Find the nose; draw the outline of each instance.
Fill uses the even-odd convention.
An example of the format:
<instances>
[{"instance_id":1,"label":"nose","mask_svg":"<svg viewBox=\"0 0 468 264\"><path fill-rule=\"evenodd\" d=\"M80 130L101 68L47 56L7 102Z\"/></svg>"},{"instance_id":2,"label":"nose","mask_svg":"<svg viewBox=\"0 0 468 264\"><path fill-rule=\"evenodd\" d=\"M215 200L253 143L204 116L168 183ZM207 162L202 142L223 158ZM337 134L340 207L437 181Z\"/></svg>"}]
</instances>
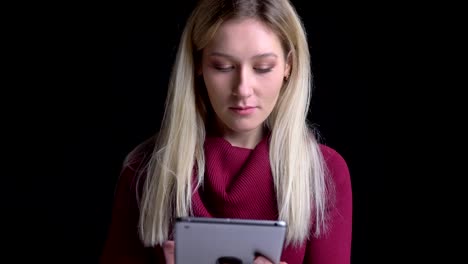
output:
<instances>
[{"instance_id":1,"label":"nose","mask_svg":"<svg viewBox=\"0 0 468 264\"><path fill-rule=\"evenodd\" d=\"M253 90L252 83L253 85L252 75L248 70L246 67L240 67L237 74L237 79L233 86L234 86L233 89L232 94L237 97L245 98L249 97L253 94Z\"/></svg>"}]
</instances>

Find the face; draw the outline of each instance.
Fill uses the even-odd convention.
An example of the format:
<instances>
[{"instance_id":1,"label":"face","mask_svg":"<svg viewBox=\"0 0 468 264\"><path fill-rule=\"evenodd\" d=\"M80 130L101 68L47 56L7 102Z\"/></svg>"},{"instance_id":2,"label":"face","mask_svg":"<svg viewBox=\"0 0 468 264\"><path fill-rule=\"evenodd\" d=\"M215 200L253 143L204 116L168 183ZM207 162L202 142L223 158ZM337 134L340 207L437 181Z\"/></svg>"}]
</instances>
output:
<instances>
[{"instance_id":1,"label":"face","mask_svg":"<svg viewBox=\"0 0 468 264\"><path fill-rule=\"evenodd\" d=\"M285 52L277 35L266 26L257 20L251 19L244 19L240 20L230 20L223 23L212 40L203 51L201 72L203 76L211 104L224 131L234 133L242 133L262 130L262 125L272 111L278 99L285 78L289 73L290 66L285 59Z\"/></svg>"}]
</instances>

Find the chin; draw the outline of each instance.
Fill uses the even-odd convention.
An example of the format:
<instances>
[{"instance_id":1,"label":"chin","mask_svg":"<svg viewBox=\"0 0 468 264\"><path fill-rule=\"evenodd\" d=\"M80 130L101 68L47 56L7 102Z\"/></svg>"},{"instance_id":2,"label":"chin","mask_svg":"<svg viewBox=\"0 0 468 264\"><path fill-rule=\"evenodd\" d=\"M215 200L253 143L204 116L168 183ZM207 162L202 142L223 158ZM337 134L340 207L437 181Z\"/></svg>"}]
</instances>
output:
<instances>
[{"instance_id":1,"label":"chin","mask_svg":"<svg viewBox=\"0 0 468 264\"><path fill-rule=\"evenodd\" d=\"M228 126L231 131L240 133L244 133L253 131L258 129L262 127L263 123L262 121L261 123L257 123L253 124L254 123L248 124L232 124Z\"/></svg>"}]
</instances>

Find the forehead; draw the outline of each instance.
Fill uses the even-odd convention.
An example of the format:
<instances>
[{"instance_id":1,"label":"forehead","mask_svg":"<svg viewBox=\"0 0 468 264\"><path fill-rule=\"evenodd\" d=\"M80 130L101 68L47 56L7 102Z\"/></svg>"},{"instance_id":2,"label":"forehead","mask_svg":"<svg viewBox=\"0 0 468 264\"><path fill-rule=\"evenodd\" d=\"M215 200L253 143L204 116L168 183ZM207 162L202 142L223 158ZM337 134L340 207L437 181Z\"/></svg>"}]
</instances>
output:
<instances>
[{"instance_id":1,"label":"forehead","mask_svg":"<svg viewBox=\"0 0 468 264\"><path fill-rule=\"evenodd\" d=\"M209 43L205 50L211 52L219 52L226 53L241 58L247 58L262 53L274 53L279 57L283 55L283 51L280 40L276 33L264 23L256 19L248 18L242 19L232 19L222 23L213 38Z\"/></svg>"}]
</instances>

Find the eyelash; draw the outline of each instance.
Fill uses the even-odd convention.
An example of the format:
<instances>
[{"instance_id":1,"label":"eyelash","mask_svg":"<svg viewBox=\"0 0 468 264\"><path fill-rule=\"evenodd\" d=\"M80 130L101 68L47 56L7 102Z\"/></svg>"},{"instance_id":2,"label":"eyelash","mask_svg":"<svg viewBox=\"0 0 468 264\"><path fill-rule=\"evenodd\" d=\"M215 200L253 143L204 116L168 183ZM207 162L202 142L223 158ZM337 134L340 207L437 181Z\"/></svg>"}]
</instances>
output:
<instances>
[{"instance_id":1,"label":"eyelash","mask_svg":"<svg viewBox=\"0 0 468 264\"><path fill-rule=\"evenodd\" d=\"M235 67L229 66L231 67L223 67L215 66L214 68L219 71L222 72L228 72L234 68Z\"/></svg>"},{"instance_id":2,"label":"eyelash","mask_svg":"<svg viewBox=\"0 0 468 264\"><path fill-rule=\"evenodd\" d=\"M273 68L256 68L255 71L257 71L259 73L267 73L273 70L271 69Z\"/></svg>"},{"instance_id":3,"label":"eyelash","mask_svg":"<svg viewBox=\"0 0 468 264\"><path fill-rule=\"evenodd\" d=\"M215 66L214 68L219 71L222 72L230 72L230 71L235 68L233 66L227 67L223 67ZM254 70L258 73L262 74L270 72L273 69L271 68L254 68Z\"/></svg>"}]
</instances>

